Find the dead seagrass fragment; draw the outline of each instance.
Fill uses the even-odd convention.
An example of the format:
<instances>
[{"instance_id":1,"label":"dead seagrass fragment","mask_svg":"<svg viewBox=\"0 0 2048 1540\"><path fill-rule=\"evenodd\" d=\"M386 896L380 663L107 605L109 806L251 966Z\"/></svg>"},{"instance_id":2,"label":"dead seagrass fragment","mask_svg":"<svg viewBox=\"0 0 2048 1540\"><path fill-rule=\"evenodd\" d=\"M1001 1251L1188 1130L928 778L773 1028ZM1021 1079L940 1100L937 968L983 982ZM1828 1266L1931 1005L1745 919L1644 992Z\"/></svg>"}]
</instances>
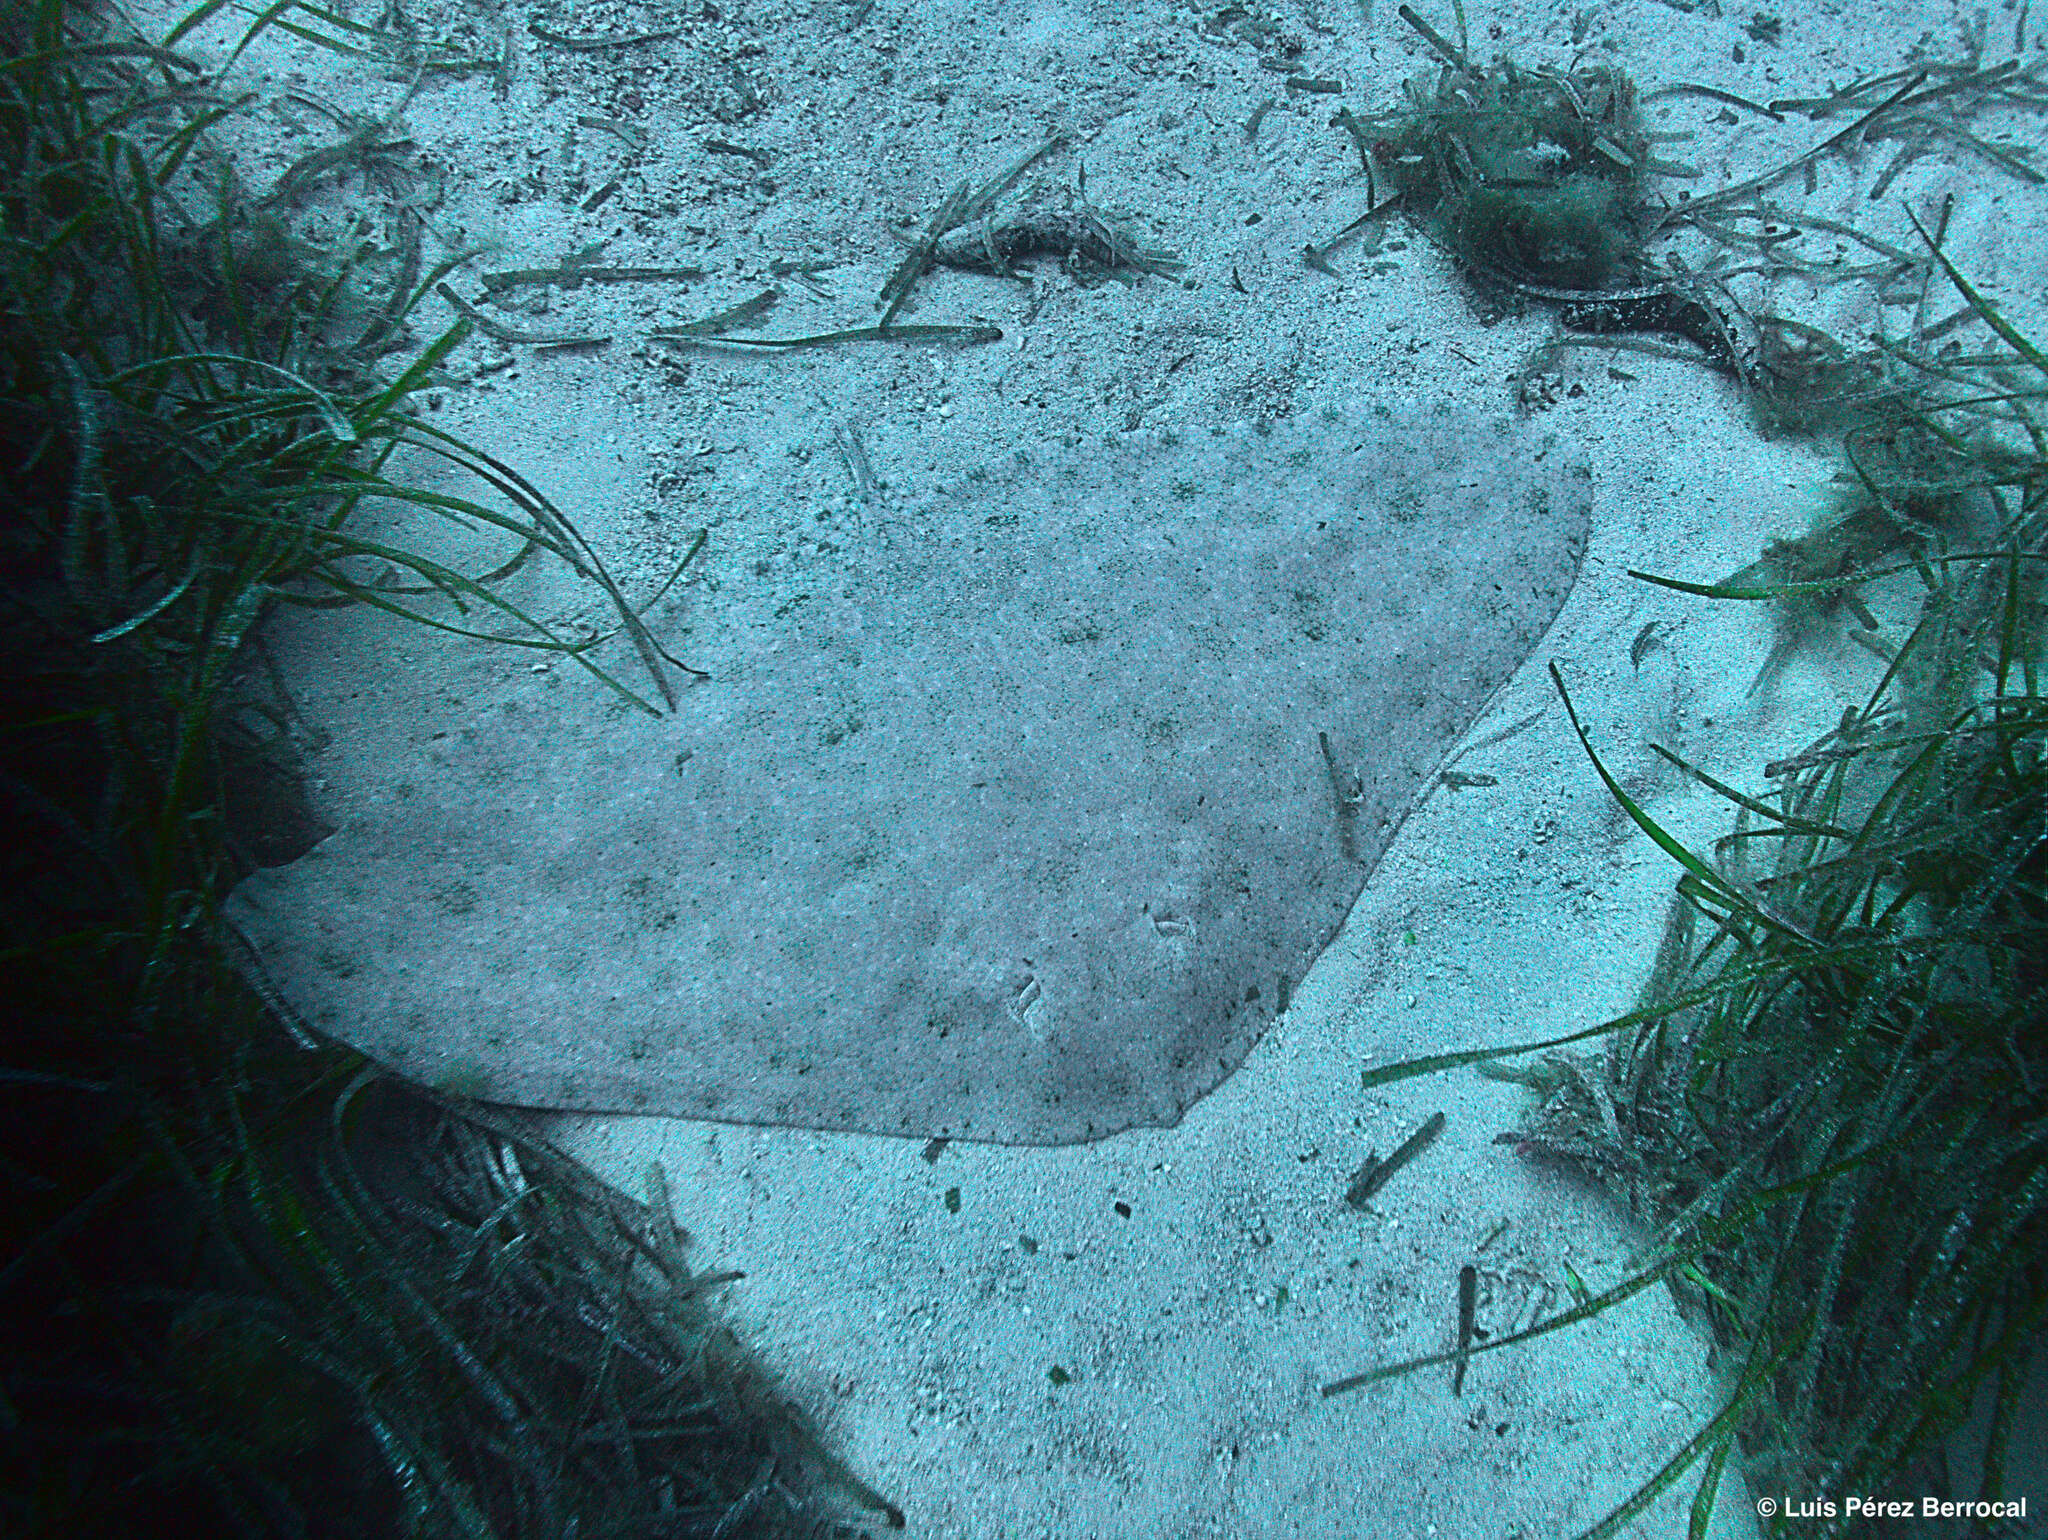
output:
<instances>
[{"instance_id":1,"label":"dead seagrass fragment","mask_svg":"<svg viewBox=\"0 0 2048 1540\"><path fill-rule=\"evenodd\" d=\"M772 575L713 542L644 622L711 676L678 684L678 709L658 719L623 708L580 671L537 682L526 654L450 639L373 654L287 616L271 640L296 694L331 744L313 766L333 834L294 864L252 875L231 910L273 995L310 1023L410 1076L503 1103L1016 1143L1071 1143L1177 1119L1236 1068L1331 938L1444 754L1541 638L1575 579L1588 522L1587 482L1508 421L1400 409L1024 453L868 521L857 538Z\"/></svg>"}]
</instances>

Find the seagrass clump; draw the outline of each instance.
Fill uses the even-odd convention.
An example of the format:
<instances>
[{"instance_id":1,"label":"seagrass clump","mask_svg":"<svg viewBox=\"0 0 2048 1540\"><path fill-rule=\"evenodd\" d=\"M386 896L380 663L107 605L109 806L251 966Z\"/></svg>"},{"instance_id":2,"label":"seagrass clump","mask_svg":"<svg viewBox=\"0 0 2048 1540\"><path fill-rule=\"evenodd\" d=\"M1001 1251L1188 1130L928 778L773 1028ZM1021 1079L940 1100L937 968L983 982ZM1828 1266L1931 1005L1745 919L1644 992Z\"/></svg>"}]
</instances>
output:
<instances>
[{"instance_id":1,"label":"seagrass clump","mask_svg":"<svg viewBox=\"0 0 2048 1540\"><path fill-rule=\"evenodd\" d=\"M1408 82L1402 107L1373 120L1381 134L1372 156L1415 217L1462 263L1481 274L1573 291L1601 290L1627 277L1640 254L1644 235L1638 204L1651 150L1638 121L1635 86L1621 70L1601 65L1564 69L1521 67L1506 59L1482 67L1403 7L1403 14L1445 59L1438 69Z\"/></svg>"},{"instance_id":2,"label":"seagrass clump","mask_svg":"<svg viewBox=\"0 0 2048 1540\"><path fill-rule=\"evenodd\" d=\"M2002 386L1989 416L1985 393L1924 389L1897 434L1945 446L1938 478L1862 475L1863 503L1819 539L1777 554L1707 594L1814 602L1913 575L1919 596L1901 635L1858 600L1843 613L1884 666L1867 700L1806 749L1766 766L1767 791L1747 795L1659 752L1735 804L1737 825L1708 858L1687 854L1631 802L1628 811L1686 866L1651 984L1597 1061L1553 1055L1516 1074L1544 1094L1525 1143L1594 1172L1657 1228L1649 1268L1705 1313L1740 1370L1708 1474L1736 1446L1762 1486L1832 1497L1889 1490L1997 1500L2028 1361L2048 1316L2039 1258L2048 1247L2048 966L2048 589L2048 359L1940 257L1939 261L2006 350L1981 366ZM1993 1410L1988 1436L1966 1446L1950 1442L1980 1402Z\"/></svg>"},{"instance_id":3,"label":"seagrass clump","mask_svg":"<svg viewBox=\"0 0 2048 1540\"><path fill-rule=\"evenodd\" d=\"M1580 1538L1611 1537L1689 1470L1701 1472L1696 1513L1710 1510L1729 1461L1738 1457L1759 1490L1809 1493L1842 1513L1819 1532L1849 1533L1848 1494L2002 1501L2030 1362L2048 1312L2048 966L2048 358L1928 240L1929 254L1993 342L1959 361L1901 352L1914 383L1847 439L1841 515L1721 584L1648 580L1719 600L1784 604L1848 632L1880 660L1868 696L1814 743L1763 768L1764 788L1743 791L1658 748L1659 754L1734 806L1734 832L1697 854L1660 827L1603 765L1553 664L1568 716L1610 794L1682 871L1651 981L1629 1014L1549 1042L1452 1053L1366 1073L1367 1086L1468 1063L1530 1086L1541 1100L1514 1142L1600 1179L1652 1228L1633 1274L1525 1334L1565 1329L1662 1283L1711 1324L1727 1374L1727 1399L1654 1479ZM1338 1381L1345 1390L1454 1358L1447 1352ZM1963 1438L1971 1414L1987 1409L1983 1430Z\"/></svg>"},{"instance_id":4,"label":"seagrass clump","mask_svg":"<svg viewBox=\"0 0 2048 1540\"><path fill-rule=\"evenodd\" d=\"M839 1514L896 1515L827 1459L712 1315L719 1276L689 1267L664 1197L643 1209L477 1109L419 1095L271 1017L225 962L217 902L243 872L299 855L319 838L292 775L305 730L265 678L258 623L280 599L402 608L423 590L518 621L493 584L350 531L365 500L398 499L519 529L519 560L544 551L601 577L568 528L508 470L409 415L407 402L465 330L458 324L388 378L378 370L429 285L416 242L335 252L285 234L282 213L310 179L359 171L375 137L359 124L338 153L295 164L288 188L245 194L207 150L206 131L241 105L176 45L220 6L201 4L158 46L105 27L96 6L40 0L0 10L0 316L0 817L0 994L17 1026L0 1049L0 1158L9 1180L0 1298L14 1323L0 1356L0 1532L25 1537L157 1533L284 1536L835 1533ZM418 492L382 473L400 443L438 454L510 490L517 512ZM345 40L305 25L300 35L355 54L383 36L357 25ZM273 6L242 41L288 16Z\"/></svg>"}]
</instances>

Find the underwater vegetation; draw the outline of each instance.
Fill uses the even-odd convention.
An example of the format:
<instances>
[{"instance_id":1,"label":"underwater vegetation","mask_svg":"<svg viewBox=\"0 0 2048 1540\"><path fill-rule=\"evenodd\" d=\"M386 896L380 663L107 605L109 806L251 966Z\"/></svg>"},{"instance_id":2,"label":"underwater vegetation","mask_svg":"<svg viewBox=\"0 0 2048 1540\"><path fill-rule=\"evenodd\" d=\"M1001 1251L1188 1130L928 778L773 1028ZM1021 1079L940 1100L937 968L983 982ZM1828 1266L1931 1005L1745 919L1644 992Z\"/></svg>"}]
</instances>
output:
<instances>
[{"instance_id":1,"label":"underwater vegetation","mask_svg":"<svg viewBox=\"0 0 2048 1540\"><path fill-rule=\"evenodd\" d=\"M406 320L463 253L430 263L382 123L354 122L261 193L241 188L207 134L241 106L177 48L221 3L195 7L158 46L102 25L95 6L35 0L0 15L0 636L0 806L8 820L0 892L0 994L14 1023L0 1058L0 1152L9 1184L0 1289L13 1329L0 1352L0 1531L12 1536L178 1533L233 1535L834 1535L834 1512L900 1524L902 1516L833 1461L717 1319L714 1291L733 1276L693 1268L658 1182L645 1205L626 1199L484 1109L405 1087L346 1050L293 1035L230 967L217 903L250 867L293 860L322 835L298 784L306 729L270 676L257 625L269 605L366 603L414 617L422 594L515 629L510 643L590 660L498 594L500 579L535 557L564 561L605 594L663 696L666 660L568 521L515 472L413 415L409 400L472 325L467 319L418 348ZM388 499L514 534L518 553L493 573L467 574L358 531L360 510ZM321 242L290 230L276 214L296 190L346 177L384 193L378 224ZM239 47L273 23L337 50L412 67L477 67L352 22L339 37L282 4L260 13ZM436 455L485 488L472 498L422 491L385 472L399 448Z\"/></svg>"},{"instance_id":2,"label":"underwater vegetation","mask_svg":"<svg viewBox=\"0 0 2048 1540\"><path fill-rule=\"evenodd\" d=\"M1443 1056L1366 1074L1369 1084L1469 1063L1532 1086L1542 1101L1519 1142L1595 1175L1650 1225L1656 1238L1631 1278L1535 1329L1564 1329L1661 1282L1711 1325L1734 1384L1725 1405L1638 1496L1587 1535L1610 1536L1691 1467L1703 1467L1696 1515L1705 1515L1732 1455L1765 1487L1831 1497L1889 1491L1997 1499L2020 1391L2048 1315L2048 765L2048 581L2048 359L1984 306L2032 381L2000 395L2034 448L2029 460L1989 457L1971 488L2003 516L1993 530L1952 543L1934 526L1903 562L1853 572L1858 582L1910 573L1920 583L1919 612L1902 638L1864 633L1887 662L1868 699L1812 745L1767 767L1768 789L1749 794L1658 751L1733 804L1736 828L1708 854L1693 854L1654 823L1587 750L1609 790L1682 870L1663 944L1640 1006L1624 1017L1550 1043ZM1844 591L1847 575L1786 587L1673 584L1725 600L1807 600ZM1988 1404L1991 1430L1976 1470L1949 1469L1949 1437ZM1344 1389L1422 1366L1417 1362L1350 1378ZM1596 1036L1608 1043L1595 1059L1563 1051ZM1930 421L1961 405L1927 403Z\"/></svg>"},{"instance_id":3,"label":"underwater vegetation","mask_svg":"<svg viewBox=\"0 0 2048 1540\"><path fill-rule=\"evenodd\" d=\"M1907 431L1916 382L1892 365L1937 371L1960 353L1952 334L1976 319L1968 305L1930 313L1934 268L1927 252L1803 209L1779 190L1827 161L1897 143L1868 193L1879 201L1903 171L1937 150L1953 150L2000 175L2038 186L2047 175L2034 148L1978 131L1987 113L2036 114L2048 107L2048 80L2017 57L1986 64L1981 30L1972 56L1956 64L1927 63L1857 79L1822 96L1757 102L1708 86L1680 82L1645 90L1616 65L1521 67L1506 57L1484 65L1468 50L1461 5L1455 42L1405 4L1398 12L1443 62L1407 83L1400 104L1362 116L1341 110L1334 121L1354 138L1368 182L1368 211L1307 259L1320 266L1338 243L1388 213L1404 213L1445 250L1480 291L1551 307L1564 332L1537 350L1522 366L1524 408L1546 405L1542 378L1565 348L1591 346L1665 354L1660 334L1738 382L1765 432L1805 435ZM1647 103L1688 95L1720 104L1720 114L1844 123L1770 170L1714 190L1698 190L1699 170L1665 155L1690 132L1654 133L1643 121ZM1912 309L1904 329L1852 345L1769 306L1773 286L1790 278L1818 290L1862 285L1883 311ZM1947 208L1933 222L1936 247L1946 234Z\"/></svg>"},{"instance_id":4,"label":"underwater vegetation","mask_svg":"<svg viewBox=\"0 0 2048 1540\"><path fill-rule=\"evenodd\" d=\"M1657 751L1732 805L1734 831L1698 854L1658 826L1601 764L1554 664L1552 676L1598 774L1629 815L1681 869L1665 938L1637 1010L1556 1041L1439 1056L1366 1073L1368 1085L1465 1064L1529 1085L1541 1101L1517 1142L1592 1174L1645 1221L1654 1237L1629 1278L1546 1323L1470 1350L1485 1353L1585 1320L1661 1283L1712 1329L1727 1376L1726 1401L1648 1484L1586 1535L1612 1536L1689 1471L1700 1476L1691 1532L1702 1533L1731 1458L1765 1491L1999 1499L2026 1372L2048 1319L2048 695L2048 354L1984 297L1944 251L1946 210L1910 251L1858 236L1879 258L1856 277L1912 287L1917 318L1947 292L1960 308L1860 349L1780 318L1752 323L1744 380L1768 429L1837 436L1844 470L1831 516L1719 585L1632 575L1713 600L1776 605L1793 646L1804 627L1839 626L1881 662L1877 684L1826 735L1764 768L1765 788L1747 792ZM1742 221L1790 233L1818 223L1764 199L1772 176L1659 213L1627 203L1630 163L1647 166L1622 83L1473 65L1441 38L1447 62L1434 89L1411 88L1390 157L1426 226L1476 271L1540 296L1544 286L1643 277L1649 236L1685 219L1732 251L1755 250ZM1867 137L1913 105L1911 152L1964 129L1932 109L1981 92L2033 107L2045 99L2037 72L1975 62L1861 82L1822 104ZM1447 1353L1339 1380L1326 1395L1454 1359ZM1474 196L1480 170L1506 177L1518 214ZM1799 1534L1856 1532L1848 1516L1796 1521ZM1988 1437L1964 1448L1957 1432L1988 1409ZM1986 341L1967 352L1950 334L1973 329ZM1697 278L1665 269L1658 280L1683 289Z\"/></svg>"},{"instance_id":5,"label":"underwater vegetation","mask_svg":"<svg viewBox=\"0 0 2048 1540\"><path fill-rule=\"evenodd\" d=\"M1592 291L1637 278L1633 263L1645 235L1641 191L1645 170L1656 169L1639 122L1634 84L1621 71L1600 65L1570 70L1523 69L1506 60L1486 68L1404 6L1400 13L1446 60L1434 75L1409 82L1403 107L1369 120L1385 136L1370 143L1370 162L1383 167L1405 209L1466 266L1528 285Z\"/></svg>"}]
</instances>

